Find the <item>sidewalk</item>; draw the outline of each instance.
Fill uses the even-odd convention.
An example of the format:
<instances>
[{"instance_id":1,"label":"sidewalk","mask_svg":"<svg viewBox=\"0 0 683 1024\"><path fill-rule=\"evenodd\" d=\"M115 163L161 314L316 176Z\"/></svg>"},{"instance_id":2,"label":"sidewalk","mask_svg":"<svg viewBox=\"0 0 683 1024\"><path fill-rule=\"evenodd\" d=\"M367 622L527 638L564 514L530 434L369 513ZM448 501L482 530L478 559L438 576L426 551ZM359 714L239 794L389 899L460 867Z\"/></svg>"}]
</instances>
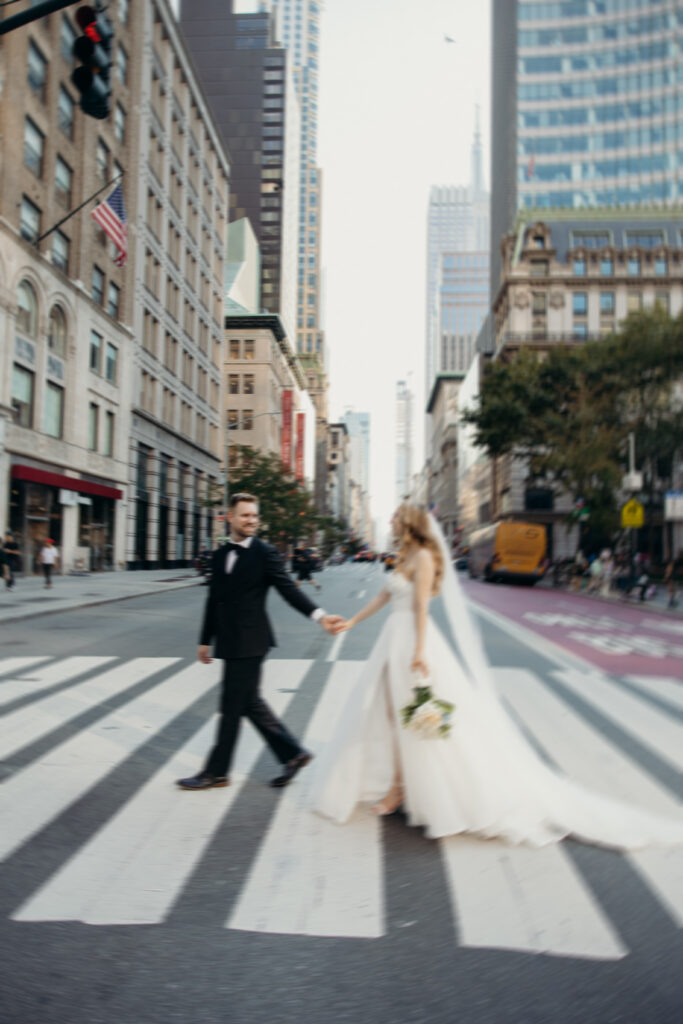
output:
<instances>
[{"instance_id":1,"label":"sidewalk","mask_svg":"<svg viewBox=\"0 0 683 1024\"><path fill-rule=\"evenodd\" d=\"M0 624L91 606L200 585L201 578L193 568L179 569L93 573L88 575L54 575L51 589L45 588L43 578L35 576L17 577L13 589L7 589L4 582L0 582Z\"/></svg>"},{"instance_id":2,"label":"sidewalk","mask_svg":"<svg viewBox=\"0 0 683 1024\"><path fill-rule=\"evenodd\" d=\"M678 599L678 604L672 608L668 607L668 596L665 583L656 584L656 592L654 596L642 602L636 598L632 597L624 600L620 591L612 590L608 596L603 596L598 593L589 593L585 588L585 583L580 590L572 590L567 587L554 587L550 578L540 581L537 585L540 589L549 590L556 594L562 594L570 597L575 596L589 599L601 604L611 606L633 607L643 611L668 614L674 616L683 616L683 588L679 588Z\"/></svg>"}]
</instances>

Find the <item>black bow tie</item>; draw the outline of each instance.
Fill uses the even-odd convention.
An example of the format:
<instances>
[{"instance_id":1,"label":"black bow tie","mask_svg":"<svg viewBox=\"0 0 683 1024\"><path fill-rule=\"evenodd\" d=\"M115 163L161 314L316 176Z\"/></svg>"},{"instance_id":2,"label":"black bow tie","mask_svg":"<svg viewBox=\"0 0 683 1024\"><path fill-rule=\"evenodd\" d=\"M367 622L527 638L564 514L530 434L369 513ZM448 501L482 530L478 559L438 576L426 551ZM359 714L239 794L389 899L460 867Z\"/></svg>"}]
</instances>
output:
<instances>
[{"instance_id":1,"label":"black bow tie","mask_svg":"<svg viewBox=\"0 0 683 1024\"><path fill-rule=\"evenodd\" d=\"M245 550L243 546L237 543L228 540L226 547L227 546L228 551L233 551L239 554Z\"/></svg>"}]
</instances>

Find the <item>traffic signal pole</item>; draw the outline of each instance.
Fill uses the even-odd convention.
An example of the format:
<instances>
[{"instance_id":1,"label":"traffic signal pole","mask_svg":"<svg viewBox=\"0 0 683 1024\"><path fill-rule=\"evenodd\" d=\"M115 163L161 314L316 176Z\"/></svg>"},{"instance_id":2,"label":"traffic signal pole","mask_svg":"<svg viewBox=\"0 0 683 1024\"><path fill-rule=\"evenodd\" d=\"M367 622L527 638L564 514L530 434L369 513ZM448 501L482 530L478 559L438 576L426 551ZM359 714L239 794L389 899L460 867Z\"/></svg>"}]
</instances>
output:
<instances>
[{"instance_id":1,"label":"traffic signal pole","mask_svg":"<svg viewBox=\"0 0 683 1024\"><path fill-rule=\"evenodd\" d=\"M80 0L44 0L44 2L38 4L28 9L4 19L0 20L0 35L5 34L19 27L37 20L44 16L70 6L75 6Z\"/></svg>"}]
</instances>

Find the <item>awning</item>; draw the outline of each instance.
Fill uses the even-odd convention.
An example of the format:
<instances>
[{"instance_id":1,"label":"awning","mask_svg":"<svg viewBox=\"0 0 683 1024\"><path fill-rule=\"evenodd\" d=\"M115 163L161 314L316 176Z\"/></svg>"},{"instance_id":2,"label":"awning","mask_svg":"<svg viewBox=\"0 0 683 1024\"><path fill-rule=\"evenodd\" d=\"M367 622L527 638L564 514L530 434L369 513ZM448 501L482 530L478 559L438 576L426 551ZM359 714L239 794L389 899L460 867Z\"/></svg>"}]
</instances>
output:
<instances>
[{"instance_id":1,"label":"awning","mask_svg":"<svg viewBox=\"0 0 683 1024\"><path fill-rule=\"evenodd\" d=\"M14 464L11 469L12 479L19 479L75 491L81 493L119 500L123 498L123 492L115 488L51 472L20 464Z\"/></svg>"}]
</instances>

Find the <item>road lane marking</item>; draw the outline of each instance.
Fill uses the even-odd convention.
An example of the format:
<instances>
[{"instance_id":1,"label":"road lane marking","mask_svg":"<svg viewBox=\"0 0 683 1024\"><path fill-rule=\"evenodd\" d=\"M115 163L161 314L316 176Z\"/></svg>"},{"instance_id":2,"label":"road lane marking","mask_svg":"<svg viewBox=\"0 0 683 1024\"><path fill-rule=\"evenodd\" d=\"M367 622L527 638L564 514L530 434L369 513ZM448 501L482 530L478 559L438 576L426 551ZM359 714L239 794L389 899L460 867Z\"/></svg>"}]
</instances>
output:
<instances>
[{"instance_id":1,"label":"road lane marking","mask_svg":"<svg viewBox=\"0 0 683 1024\"><path fill-rule=\"evenodd\" d=\"M0 757L6 759L19 750L110 697L123 691L150 675L177 662L177 658L137 658L117 665L94 677L9 713L0 719ZM63 679L94 669L104 659L92 658L75 658L65 661ZM53 666L55 676L59 676L59 666Z\"/></svg>"},{"instance_id":2,"label":"road lane marking","mask_svg":"<svg viewBox=\"0 0 683 1024\"><path fill-rule=\"evenodd\" d=\"M597 906L585 884L559 845L537 848L509 846L498 840L482 841L470 836L454 836L439 841L452 896L454 915L458 925L460 945L471 947L507 949L523 952L606 960L620 960L628 951Z\"/></svg>"},{"instance_id":3,"label":"road lane marking","mask_svg":"<svg viewBox=\"0 0 683 1024\"><path fill-rule=\"evenodd\" d=\"M0 858L6 857L57 817L174 718L216 684L216 674L191 665L161 682L149 690L100 719L89 728L73 736L9 778L0 788L0 819L4 823L0 834ZM136 659L150 662L151 672L156 671L158 661L173 662L178 659Z\"/></svg>"},{"instance_id":4,"label":"road lane marking","mask_svg":"<svg viewBox=\"0 0 683 1024\"><path fill-rule=\"evenodd\" d=\"M49 656L29 657L10 657L0 659L0 677L11 676L21 674L31 667L49 660ZM0 679L0 692L4 692L4 688L10 680Z\"/></svg>"},{"instance_id":5,"label":"road lane marking","mask_svg":"<svg viewBox=\"0 0 683 1024\"><path fill-rule=\"evenodd\" d=\"M179 777L195 774L211 745L216 719L210 719L188 741L111 819L11 916L17 921L75 920L92 925L158 924L163 921L186 881L233 804L264 746L259 734L245 722L237 747L230 787L199 795L181 792L174 784ZM266 661L262 681L263 694L277 715L282 715L312 663L308 660Z\"/></svg>"},{"instance_id":6,"label":"road lane marking","mask_svg":"<svg viewBox=\"0 0 683 1024\"><path fill-rule=\"evenodd\" d=\"M357 810L349 822L341 827L313 813L308 796L314 777L314 764L310 772L304 771L297 777L296 784L284 790L278 808L226 927L237 930L287 934L366 938L377 938L384 934L383 868L380 823L367 809ZM314 750L328 742L351 685L363 663L355 661L335 663L306 733L305 746Z\"/></svg>"},{"instance_id":7,"label":"road lane marking","mask_svg":"<svg viewBox=\"0 0 683 1024\"><path fill-rule=\"evenodd\" d=\"M12 678L0 683L0 708L19 697L36 694L54 685L61 683L116 660L114 657L89 657L78 656L64 659L41 668L36 667L30 671L30 679ZM16 670L15 675L24 674L30 666L26 665L22 670ZM4 665L0 665L0 672L5 673ZM19 661L23 659L12 659ZM47 659L38 659L42 661Z\"/></svg>"},{"instance_id":8,"label":"road lane marking","mask_svg":"<svg viewBox=\"0 0 683 1024\"><path fill-rule=\"evenodd\" d=\"M626 691L616 682L603 675L595 673L590 677L570 671L552 672L556 678L587 702L604 714L662 759L667 761L679 771L683 770L683 727L664 713L647 702Z\"/></svg>"},{"instance_id":9,"label":"road lane marking","mask_svg":"<svg viewBox=\"0 0 683 1024\"><path fill-rule=\"evenodd\" d=\"M333 662L337 660L343 642L348 632L344 632L336 635L328 653L326 657L326 662Z\"/></svg>"},{"instance_id":10,"label":"road lane marking","mask_svg":"<svg viewBox=\"0 0 683 1024\"><path fill-rule=\"evenodd\" d=\"M520 670L497 671L497 678L506 697L561 770L571 778L593 791L604 792L607 796L623 801L635 809L640 808L679 821L683 820L683 810L679 802L647 773L640 768L565 702L552 693L533 676ZM683 927L683 851L679 848L663 849L653 847L647 850L631 851L626 855L678 924Z\"/></svg>"},{"instance_id":11,"label":"road lane marking","mask_svg":"<svg viewBox=\"0 0 683 1024\"><path fill-rule=\"evenodd\" d=\"M678 708L683 710L683 683L673 678L638 675L629 675L624 677L628 681L632 682L640 688L659 698L664 700Z\"/></svg>"}]
</instances>

